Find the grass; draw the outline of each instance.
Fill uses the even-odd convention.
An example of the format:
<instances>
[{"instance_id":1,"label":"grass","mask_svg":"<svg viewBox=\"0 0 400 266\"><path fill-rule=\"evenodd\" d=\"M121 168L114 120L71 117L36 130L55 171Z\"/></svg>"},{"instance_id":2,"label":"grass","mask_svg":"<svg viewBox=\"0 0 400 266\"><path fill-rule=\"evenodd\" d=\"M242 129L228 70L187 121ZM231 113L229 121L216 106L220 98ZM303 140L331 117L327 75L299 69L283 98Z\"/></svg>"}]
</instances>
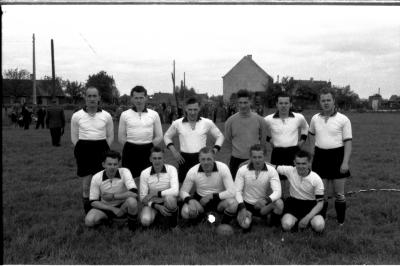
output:
<instances>
[{"instance_id":1,"label":"grass","mask_svg":"<svg viewBox=\"0 0 400 266\"><path fill-rule=\"evenodd\" d=\"M211 226L204 224L177 232L161 231L157 228L132 232L124 228L120 229L116 226L89 229L84 226L80 192L81 180L75 177L76 166L67 128L60 148L53 148L50 144L49 130L23 130L3 125L3 184L3 264L10 264L399 264L400 222L400 192L369 192L355 194L347 197L349 206L346 224L343 228L336 225L332 203L328 215L326 230L321 236L309 231L283 234L280 229L267 227L258 222L250 233L242 234L239 230L231 237L218 237ZM349 113L353 128L353 153L351 163L352 176L346 187L346 191L374 188L400 188L400 141L397 136L400 131L400 114ZM227 162L229 157L224 145L216 159ZM115 142L111 148L121 151L123 147ZM167 162L174 164L171 154L167 151ZM306 112L305 116L309 122L313 112Z\"/></svg>"}]
</instances>

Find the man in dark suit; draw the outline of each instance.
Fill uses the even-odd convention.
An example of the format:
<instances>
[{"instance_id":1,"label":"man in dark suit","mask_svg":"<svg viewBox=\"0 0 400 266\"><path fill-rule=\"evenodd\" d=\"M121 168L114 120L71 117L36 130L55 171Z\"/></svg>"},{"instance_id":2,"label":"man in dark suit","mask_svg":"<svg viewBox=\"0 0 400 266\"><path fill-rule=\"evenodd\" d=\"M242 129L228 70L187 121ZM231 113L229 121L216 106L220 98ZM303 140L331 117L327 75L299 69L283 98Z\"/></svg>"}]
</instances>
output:
<instances>
[{"instance_id":1,"label":"man in dark suit","mask_svg":"<svg viewBox=\"0 0 400 266\"><path fill-rule=\"evenodd\" d=\"M60 146L61 135L64 135L65 119L64 110L60 107L56 105L56 100L52 99L52 105L48 108L46 118L46 127L50 129L50 132L52 140L52 145L55 146Z\"/></svg>"},{"instance_id":2,"label":"man in dark suit","mask_svg":"<svg viewBox=\"0 0 400 266\"><path fill-rule=\"evenodd\" d=\"M43 129L45 125L44 126L45 121L46 111L44 106L42 106L38 109L37 114L37 118L36 129L38 129L41 125L42 129Z\"/></svg>"}]
</instances>

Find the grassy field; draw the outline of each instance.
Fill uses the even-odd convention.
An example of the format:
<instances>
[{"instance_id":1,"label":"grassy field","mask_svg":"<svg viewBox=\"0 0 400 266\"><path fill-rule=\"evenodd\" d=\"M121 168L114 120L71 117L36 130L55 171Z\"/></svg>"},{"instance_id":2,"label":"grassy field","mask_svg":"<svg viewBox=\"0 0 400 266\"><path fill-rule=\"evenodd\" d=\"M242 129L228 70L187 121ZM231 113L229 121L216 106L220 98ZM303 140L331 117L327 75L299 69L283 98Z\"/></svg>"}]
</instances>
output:
<instances>
[{"instance_id":1,"label":"grassy field","mask_svg":"<svg viewBox=\"0 0 400 266\"><path fill-rule=\"evenodd\" d=\"M3 264L10 264L400 264L400 192L370 192L354 194L347 197L349 206L346 224L343 228L336 225L332 203L328 215L326 230L321 236L309 230L295 233L282 233L280 229L267 227L257 223L249 234L239 232L231 237L218 236L210 225L206 224L176 232L167 232L156 229L129 231L125 228L120 229L116 226L88 229L84 227L80 192L81 180L75 177L75 164L68 126L60 148L53 148L50 144L49 130L22 130L3 125L3 184ZM400 188L400 141L398 137L400 130L400 114L349 113L353 126L353 153L351 163L352 178L347 182L347 191L375 188ZM228 156L225 145L216 158L227 163ZM116 141L112 148L121 151L122 147ZM168 151L167 162L173 163L171 155ZM304 115L310 122L311 112Z\"/></svg>"}]
</instances>

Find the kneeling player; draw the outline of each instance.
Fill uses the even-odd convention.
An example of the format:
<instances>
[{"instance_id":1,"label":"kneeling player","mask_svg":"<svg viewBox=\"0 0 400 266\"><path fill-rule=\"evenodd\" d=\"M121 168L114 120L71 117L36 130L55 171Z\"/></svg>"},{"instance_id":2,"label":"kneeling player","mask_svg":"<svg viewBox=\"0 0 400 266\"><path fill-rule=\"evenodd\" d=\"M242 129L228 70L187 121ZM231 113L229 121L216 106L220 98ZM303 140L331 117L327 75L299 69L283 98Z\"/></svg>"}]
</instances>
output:
<instances>
[{"instance_id":1,"label":"kneeling player","mask_svg":"<svg viewBox=\"0 0 400 266\"><path fill-rule=\"evenodd\" d=\"M104 169L93 176L90 187L90 194L89 198L92 208L85 217L85 222L86 226L92 227L98 224L105 219L111 219L117 217L124 217L127 213L128 221L128 225L131 230L135 229L136 225L138 208L137 203L137 187L128 168L119 168L120 164L121 156L117 151L108 151L102 164Z\"/></svg>"},{"instance_id":2,"label":"kneeling player","mask_svg":"<svg viewBox=\"0 0 400 266\"><path fill-rule=\"evenodd\" d=\"M166 227L175 227L177 223L177 215L178 211L177 202L177 198L179 191L179 186L177 170L174 166L164 163L164 151L158 147L153 147L151 151L150 159L152 166L147 168L141 172L140 179L140 199L144 205L140 217L141 224L146 227L150 226L154 221L157 214L166 217Z\"/></svg>"},{"instance_id":3,"label":"kneeling player","mask_svg":"<svg viewBox=\"0 0 400 266\"><path fill-rule=\"evenodd\" d=\"M240 167L235 178L235 185L237 190L236 195L236 200L239 202L237 219L240 226L244 229L250 229L253 214L254 215L264 218L271 213L271 220L272 224L278 223L283 210L283 203L281 199L281 186L278 173L273 167L265 163L266 151L265 147L259 144L256 144L250 147L250 159L249 163ZM272 189L272 193L268 196L267 194L270 187Z\"/></svg>"},{"instance_id":4,"label":"kneeling player","mask_svg":"<svg viewBox=\"0 0 400 266\"><path fill-rule=\"evenodd\" d=\"M196 219L201 215L211 211L223 212L224 214L221 223L229 223L237 211L237 203L234 198L235 194L235 186L228 166L225 164L214 159L214 153L212 149L208 147L203 147L199 153L199 161L200 163L192 167L187 174L180 191L180 196L184 202L181 213L183 219ZM193 196L189 194L193 185L195 185L196 190Z\"/></svg>"},{"instance_id":5,"label":"kneeling player","mask_svg":"<svg viewBox=\"0 0 400 266\"><path fill-rule=\"evenodd\" d=\"M281 222L284 231L289 231L298 222L298 228L304 228L311 224L311 226L315 231L320 232L324 231L325 223L324 218L320 213L323 208L324 200L324 186L321 178L315 172L311 171L311 154L306 151L301 150L296 153L294 162L295 166L277 166L277 170L279 174L286 175L290 184L290 197L285 202L284 215Z\"/></svg>"}]
</instances>

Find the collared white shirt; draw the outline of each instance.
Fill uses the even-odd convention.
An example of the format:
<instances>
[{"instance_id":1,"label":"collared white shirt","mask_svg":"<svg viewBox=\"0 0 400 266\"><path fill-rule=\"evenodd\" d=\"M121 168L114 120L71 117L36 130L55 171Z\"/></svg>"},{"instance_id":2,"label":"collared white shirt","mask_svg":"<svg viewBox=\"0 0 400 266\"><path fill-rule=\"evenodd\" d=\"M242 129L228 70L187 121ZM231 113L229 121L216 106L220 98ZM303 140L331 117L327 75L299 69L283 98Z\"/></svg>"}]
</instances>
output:
<instances>
[{"instance_id":1,"label":"collared white shirt","mask_svg":"<svg viewBox=\"0 0 400 266\"><path fill-rule=\"evenodd\" d=\"M316 195L324 195L324 185L322 180L318 174L312 171L305 177L301 177L298 173L295 167L291 166L277 166L277 172L282 175L286 176L290 184L290 196L302 200L316 200Z\"/></svg>"},{"instance_id":2,"label":"collared white shirt","mask_svg":"<svg viewBox=\"0 0 400 266\"><path fill-rule=\"evenodd\" d=\"M142 201L145 196L149 194L149 192L161 191L161 196L173 196L177 197L179 193L179 184L177 170L174 166L165 163L163 168L159 174L157 174L152 166L145 169L141 172L140 179L140 200Z\"/></svg>"},{"instance_id":3,"label":"collared white shirt","mask_svg":"<svg viewBox=\"0 0 400 266\"><path fill-rule=\"evenodd\" d=\"M137 189L136 185L131 174L130 170L126 168L119 168L114 178L108 178L104 170L97 173L92 177L90 188L89 200L93 201L94 200L101 200L102 203L112 206L116 206L124 202L125 200L114 199L113 201L106 201L101 198L101 194L106 192L107 193L117 194L126 192L132 189Z\"/></svg>"},{"instance_id":4,"label":"collared white shirt","mask_svg":"<svg viewBox=\"0 0 400 266\"><path fill-rule=\"evenodd\" d=\"M223 134L213 122L212 120L203 117L199 117L199 119L197 120L194 128L192 128L187 118L181 118L174 121L166 132L164 136L164 140L166 147L173 142L172 138L177 134L178 134L180 145L180 151L187 153L196 153L200 151L200 149L206 146L207 134L209 133L216 139L215 144L220 147L222 146L224 139Z\"/></svg>"},{"instance_id":5,"label":"collared white shirt","mask_svg":"<svg viewBox=\"0 0 400 266\"><path fill-rule=\"evenodd\" d=\"M299 139L299 129L301 135L307 136L308 132L309 126L306 120L302 114L293 112L289 112L289 116L287 118L281 119L278 112L264 117L270 129L271 135L271 141L274 147L288 147L297 146Z\"/></svg>"},{"instance_id":6,"label":"collared white shirt","mask_svg":"<svg viewBox=\"0 0 400 266\"><path fill-rule=\"evenodd\" d=\"M110 136L114 137L113 125L113 121L111 115L107 111L99 109L96 113L92 115L87 112L83 109L81 109L73 114L71 118L71 139L74 144L75 145L78 140L101 140L106 139Z\"/></svg>"},{"instance_id":7,"label":"collared white shirt","mask_svg":"<svg viewBox=\"0 0 400 266\"><path fill-rule=\"evenodd\" d=\"M311 135L315 135L315 146L322 149L331 149L338 148L344 146L344 142L348 140L352 140L352 130L351 123L348 117L338 112L336 112L329 117L323 116L320 112L312 117L310 124L309 132Z\"/></svg>"},{"instance_id":8,"label":"collared white shirt","mask_svg":"<svg viewBox=\"0 0 400 266\"><path fill-rule=\"evenodd\" d=\"M141 112L136 112L131 108L121 113L118 132L118 138L121 143L124 143L125 141L136 144L148 144L152 142L155 136L162 136L162 129L160 119L158 113L150 109L146 108Z\"/></svg>"},{"instance_id":9,"label":"collared white shirt","mask_svg":"<svg viewBox=\"0 0 400 266\"><path fill-rule=\"evenodd\" d=\"M196 193L202 197L206 196L211 194L218 193L221 200L234 197L235 195L235 186L228 166L220 161L215 161L213 170L210 176L206 175L200 164L195 165L189 170L183 183L180 192L180 197L183 199L190 195L189 193L194 184L196 189Z\"/></svg>"},{"instance_id":10,"label":"collared white shirt","mask_svg":"<svg viewBox=\"0 0 400 266\"><path fill-rule=\"evenodd\" d=\"M257 178L256 172L252 163L244 165L238 169L235 180L236 194L236 199L240 204L244 201L250 204L254 205L256 202L269 196L273 202L277 200L281 197L281 185L279 175L273 166L264 164L264 168L260 172ZM270 195L267 194L271 188L272 192Z\"/></svg>"}]
</instances>

